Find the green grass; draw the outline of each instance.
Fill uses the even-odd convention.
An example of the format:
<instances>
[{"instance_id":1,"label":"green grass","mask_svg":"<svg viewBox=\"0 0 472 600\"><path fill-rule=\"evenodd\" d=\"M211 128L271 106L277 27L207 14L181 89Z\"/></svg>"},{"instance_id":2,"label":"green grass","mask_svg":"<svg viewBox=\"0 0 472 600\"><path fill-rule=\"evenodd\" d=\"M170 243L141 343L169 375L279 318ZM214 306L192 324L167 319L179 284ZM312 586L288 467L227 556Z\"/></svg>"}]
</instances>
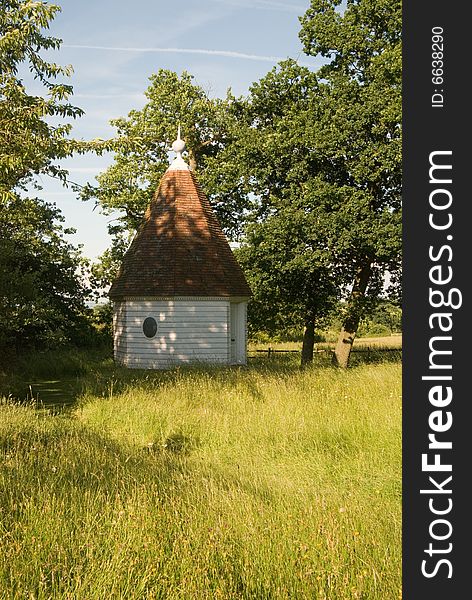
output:
<instances>
[{"instance_id":1,"label":"green grass","mask_svg":"<svg viewBox=\"0 0 472 600\"><path fill-rule=\"evenodd\" d=\"M261 361L247 369L180 369L159 373L120 370L109 365L89 373L82 383L83 392L76 410L69 414L55 414L9 403L0 406L0 598L136 599L140 598L211 599L399 599L401 584L401 428L400 401L401 370L400 363L364 364L342 372L326 366L300 371L290 357L267 365Z\"/></svg>"},{"instance_id":2,"label":"green grass","mask_svg":"<svg viewBox=\"0 0 472 600\"><path fill-rule=\"evenodd\" d=\"M363 349L367 348L376 349L386 349L388 350L401 349L402 345L402 334L396 334L389 336L363 337L356 337L354 341L354 354L356 349ZM285 350L294 350L301 351L302 341L274 342L264 342L252 341L248 345L249 352L254 352L257 350L266 350L270 347L274 349ZM322 350L334 349L337 339L337 337L330 341L315 342L315 350Z\"/></svg>"},{"instance_id":3,"label":"green grass","mask_svg":"<svg viewBox=\"0 0 472 600\"><path fill-rule=\"evenodd\" d=\"M0 396L11 397L15 399L45 401L49 404L72 404L80 393L84 382L92 373L108 371L113 368L112 351L104 348L82 349L61 348L56 350L49 350L41 352L24 352L5 361L0 362Z\"/></svg>"}]
</instances>

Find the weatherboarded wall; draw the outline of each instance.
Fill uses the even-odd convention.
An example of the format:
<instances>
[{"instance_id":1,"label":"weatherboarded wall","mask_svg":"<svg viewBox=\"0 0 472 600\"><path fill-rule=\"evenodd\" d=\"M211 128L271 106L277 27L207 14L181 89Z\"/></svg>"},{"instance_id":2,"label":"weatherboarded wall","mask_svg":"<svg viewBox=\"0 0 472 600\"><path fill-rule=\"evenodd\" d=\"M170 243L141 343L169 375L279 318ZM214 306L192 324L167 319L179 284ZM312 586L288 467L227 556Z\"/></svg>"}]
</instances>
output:
<instances>
[{"instance_id":1,"label":"weatherboarded wall","mask_svg":"<svg viewBox=\"0 0 472 600\"><path fill-rule=\"evenodd\" d=\"M126 356L126 337L125 333L126 315L126 302L117 302L114 304L113 319L114 352L116 362L124 363Z\"/></svg>"},{"instance_id":2,"label":"weatherboarded wall","mask_svg":"<svg viewBox=\"0 0 472 600\"><path fill-rule=\"evenodd\" d=\"M118 362L132 368L164 368L177 364L194 362L213 363L231 363L230 312L230 299L209 299L164 299L160 300L140 299L125 300L114 304L114 333L115 357ZM143 330L144 319L152 317L157 322L157 331L153 337L146 337Z\"/></svg>"}]
</instances>

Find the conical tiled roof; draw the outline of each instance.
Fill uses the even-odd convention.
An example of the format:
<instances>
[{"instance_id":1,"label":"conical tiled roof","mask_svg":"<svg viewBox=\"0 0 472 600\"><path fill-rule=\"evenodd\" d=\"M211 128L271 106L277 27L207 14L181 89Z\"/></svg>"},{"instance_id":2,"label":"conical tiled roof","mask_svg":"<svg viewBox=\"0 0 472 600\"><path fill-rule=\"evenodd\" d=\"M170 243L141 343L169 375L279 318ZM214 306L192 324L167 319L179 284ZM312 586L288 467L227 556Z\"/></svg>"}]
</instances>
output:
<instances>
[{"instance_id":1,"label":"conical tiled roof","mask_svg":"<svg viewBox=\"0 0 472 600\"><path fill-rule=\"evenodd\" d=\"M251 292L244 275L234 256L206 197L200 188L194 175L183 162L175 160L176 167L170 167L164 175L152 201L146 212L144 220L124 257L120 271L109 292L111 299L142 296L201 296L248 297Z\"/></svg>"}]
</instances>

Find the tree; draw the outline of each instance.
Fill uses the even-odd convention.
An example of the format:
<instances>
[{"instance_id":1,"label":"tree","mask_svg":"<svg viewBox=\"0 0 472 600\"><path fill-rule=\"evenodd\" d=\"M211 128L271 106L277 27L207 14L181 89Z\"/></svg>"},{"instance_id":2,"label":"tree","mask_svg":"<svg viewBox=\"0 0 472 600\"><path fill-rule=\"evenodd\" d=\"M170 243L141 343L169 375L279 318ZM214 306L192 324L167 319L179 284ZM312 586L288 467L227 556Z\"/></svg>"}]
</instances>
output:
<instances>
[{"instance_id":1,"label":"tree","mask_svg":"<svg viewBox=\"0 0 472 600\"><path fill-rule=\"evenodd\" d=\"M336 363L343 367L347 366L352 346L367 298L378 294L385 271L398 272L400 267L401 243L401 4L399 0L348 0L344 13L337 10L342 0L313 0L302 20L301 38L306 54L324 56L329 61L317 74L326 82L323 118L316 122L317 131L314 137L317 151L331 160L336 167L335 177L325 186L324 195L329 198L326 205L333 236L333 251L338 261L351 271L350 298L347 304L341 333L335 351ZM312 193L320 192L316 182Z\"/></svg>"},{"instance_id":2,"label":"tree","mask_svg":"<svg viewBox=\"0 0 472 600\"><path fill-rule=\"evenodd\" d=\"M313 357L316 328L321 328L332 310L339 293L335 278L329 264L330 255L324 251L310 217L300 210L282 210L264 222L250 227L244 244L237 254L247 276L254 295L249 306L249 322L252 330L275 333L292 328L304 328L304 333L301 362L302 366L312 362Z\"/></svg>"},{"instance_id":3,"label":"tree","mask_svg":"<svg viewBox=\"0 0 472 600\"><path fill-rule=\"evenodd\" d=\"M301 37L307 53L320 54L329 60L315 75L289 61L283 63L252 87L247 110L247 129L236 143L242 176L251 168L250 187L259 200L253 231L259 230L259 240L275 257L272 221L279 230L285 226L284 250L286 258L278 265L267 257L253 264L265 271L264 284L271 287L271 294L266 293L266 315L277 316L277 303L269 301L283 293L287 306L294 306L302 288L311 293L313 304L323 316L323 303L315 301L319 291L328 308L336 294L326 294L328 281L345 296L343 326L335 354L339 366L347 366L352 345L360 319L380 295L386 270L394 276L399 272L401 245L401 56L400 37L401 15L399 2L392 0L376 3L366 0L350 0L343 15L336 10L340 2L314 0L302 21ZM295 266L291 287L283 283L287 270ZM294 230L298 245L290 235L296 215L303 226ZM304 350L312 327L309 318L305 332ZM245 253L254 261L258 254L255 248ZM298 260L293 262L290 253L292 247ZM224 165L225 149L219 159ZM258 238L249 236L250 244Z\"/></svg>"},{"instance_id":4,"label":"tree","mask_svg":"<svg viewBox=\"0 0 472 600\"><path fill-rule=\"evenodd\" d=\"M11 345L17 349L38 345L55 345L69 341L76 341L87 327L85 320L85 299L87 291L76 274L81 262L79 252L63 240L63 235L72 231L62 227L63 218L57 208L36 198L27 200L16 195L3 200L0 218L0 347Z\"/></svg>"},{"instance_id":5,"label":"tree","mask_svg":"<svg viewBox=\"0 0 472 600\"><path fill-rule=\"evenodd\" d=\"M61 39L45 36L43 31L61 8L43 2L22 0L4 0L0 9L0 189L2 195L9 194L13 188L30 183L34 174L44 173L65 179L66 173L54 161L71 154L71 145L67 138L71 128L71 123L52 124L47 118L75 118L83 114L82 110L71 105L67 100L72 92L71 86L54 81L61 76L69 76L73 70L70 66L64 67L44 60L40 55L41 50L59 49ZM24 65L35 79L41 83L46 93L46 97L29 94L19 74L20 65Z\"/></svg>"},{"instance_id":6,"label":"tree","mask_svg":"<svg viewBox=\"0 0 472 600\"><path fill-rule=\"evenodd\" d=\"M62 238L69 230L63 229L60 210L36 197L21 197L28 185L40 189L34 179L37 174L45 174L65 179L67 173L55 162L73 152L68 135L72 126L65 119L78 117L83 112L67 102L73 88L55 80L61 76L69 76L72 67L62 67L41 58L41 51L59 48L60 40L43 34L60 7L42 2L23 0L4 0L0 8L0 298L0 344L12 344L17 347L39 343L55 343L71 339L76 334L85 310L84 300L85 290L77 274L81 263L79 253ZM44 95L30 95L19 72L28 68L31 74L42 86Z\"/></svg>"},{"instance_id":7,"label":"tree","mask_svg":"<svg viewBox=\"0 0 472 600\"><path fill-rule=\"evenodd\" d=\"M255 295L250 307L251 326L257 325L266 330L304 325L302 365L312 361L316 327L322 327L339 294L342 274L334 262L325 231L319 227L320 217L316 198L306 196L307 182L329 169L318 154L313 152L311 140L306 134L306 124L316 118L323 86L319 84L316 75L292 60L283 62L251 87L244 111L244 127L240 126L241 136L220 153L219 162L223 166L235 156L241 175L258 201L253 208L244 244L238 255L246 269Z\"/></svg>"}]
</instances>

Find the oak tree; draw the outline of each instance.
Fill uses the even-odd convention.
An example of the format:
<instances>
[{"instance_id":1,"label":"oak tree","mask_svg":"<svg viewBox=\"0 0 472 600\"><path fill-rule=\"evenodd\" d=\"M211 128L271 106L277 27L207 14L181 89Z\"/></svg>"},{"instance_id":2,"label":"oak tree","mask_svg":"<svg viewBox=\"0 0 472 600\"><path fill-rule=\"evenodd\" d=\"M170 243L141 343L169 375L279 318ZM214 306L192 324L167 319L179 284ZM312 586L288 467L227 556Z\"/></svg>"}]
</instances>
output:
<instances>
[{"instance_id":1,"label":"oak tree","mask_svg":"<svg viewBox=\"0 0 472 600\"><path fill-rule=\"evenodd\" d=\"M317 74L325 83L325 109L316 124L316 150L337 164L336 178L327 185L326 194L334 199L327 206L332 213L333 251L350 272L350 297L346 304L343 326L335 351L336 363L343 367L347 366L351 349L368 294L377 296L382 278L386 271L398 276L401 257L401 2L397 0L348 0L344 11L340 8L341 0L312 0L310 7L301 20L302 26L300 37L307 55L321 55L327 61Z\"/></svg>"}]
</instances>

